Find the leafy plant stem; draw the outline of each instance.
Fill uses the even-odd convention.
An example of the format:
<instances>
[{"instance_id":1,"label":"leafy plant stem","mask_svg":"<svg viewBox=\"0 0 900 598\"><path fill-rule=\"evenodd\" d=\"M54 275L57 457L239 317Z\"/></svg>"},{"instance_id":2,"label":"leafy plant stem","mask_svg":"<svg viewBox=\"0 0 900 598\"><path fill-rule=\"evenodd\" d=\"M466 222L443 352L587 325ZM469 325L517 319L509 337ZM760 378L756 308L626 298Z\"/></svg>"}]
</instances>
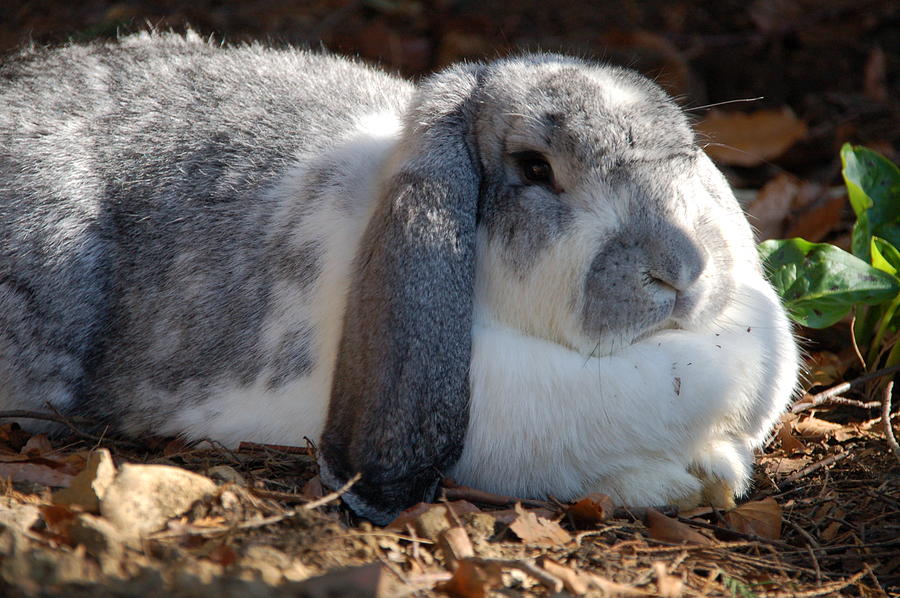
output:
<instances>
[{"instance_id":1,"label":"leafy plant stem","mask_svg":"<svg viewBox=\"0 0 900 598\"><path fill-rule=\"evenodd\" d=\"M900 294L898 294L890 303L887 307L883 308L875 335L870 345L869 357L868 362L874 367L876 367L877 351L881 347L894 315L900 305Z\"/></svg>"}]
</instances>

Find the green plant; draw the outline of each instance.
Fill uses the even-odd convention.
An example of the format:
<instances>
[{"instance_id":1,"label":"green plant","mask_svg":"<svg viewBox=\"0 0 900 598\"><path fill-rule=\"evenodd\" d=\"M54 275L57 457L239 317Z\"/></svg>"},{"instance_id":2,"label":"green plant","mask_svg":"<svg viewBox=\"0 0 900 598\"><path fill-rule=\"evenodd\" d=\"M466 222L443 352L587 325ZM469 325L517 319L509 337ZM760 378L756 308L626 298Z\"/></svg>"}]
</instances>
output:
<instances>
[{"instance_id":1,"label":"green plant","mask_svg":"<svg viewBox=\"0 0 900 598\"><path fill-rule=\"evenodd\" d=\"M758 246L767 273L793 319L804 326L822 328L832 325L848 314L851 309L857 309L856 343L865 350L869 369L877 368L884 352L889 349L883 368L900 363L900 277L900 252L897 248L900 244L900 169L886 158L867 148L845 144L841 151L844 178L856 219L851 238L852 255L828 243L811 243L800 238L765 241Z\"/></svg>"}]
</instances>

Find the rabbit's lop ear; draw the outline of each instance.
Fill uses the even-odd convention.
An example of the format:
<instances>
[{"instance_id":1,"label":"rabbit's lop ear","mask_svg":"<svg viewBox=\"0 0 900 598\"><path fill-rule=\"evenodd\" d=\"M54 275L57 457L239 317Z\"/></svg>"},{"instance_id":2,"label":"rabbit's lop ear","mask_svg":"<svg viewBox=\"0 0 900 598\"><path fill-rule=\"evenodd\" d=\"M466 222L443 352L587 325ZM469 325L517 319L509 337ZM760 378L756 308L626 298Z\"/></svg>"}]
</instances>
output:
<instances>
[{"instance_id":1,"label":"rabbit's lop ear","mask_svg":"<svg viewBox=\"0 0 900 598\"><path fill-rule=\"evenodd\" d=\"M354 277L349 287L343 332L337 358L330 405L320 453L321 480L334 489L359 472L363 476L343 498L356 513L380 524L389 522L406 506L432 497L441 474L459 458L468 421L470 349L475 260L475 226L481 175L471 137L480 67L467 65L440 73L422 83L406 116L404 132L356 257Z\"/></svg>"}]
</instances>

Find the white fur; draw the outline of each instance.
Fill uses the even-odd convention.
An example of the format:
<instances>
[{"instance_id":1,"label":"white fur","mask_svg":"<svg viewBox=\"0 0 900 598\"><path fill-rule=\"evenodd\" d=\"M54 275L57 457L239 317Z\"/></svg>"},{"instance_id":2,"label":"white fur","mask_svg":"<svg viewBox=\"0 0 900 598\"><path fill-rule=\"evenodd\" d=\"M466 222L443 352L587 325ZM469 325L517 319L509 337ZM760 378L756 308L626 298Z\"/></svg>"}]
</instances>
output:
<instances>
[{"instance_id":1,"label":"white fur","mask_svg":"<svg viewBox=\"0 0 900 598\"><path fill-rule=\"evenodd\" d=\"M669 329L605 357L590 357L506 327L483 321L474 326L471 383L472 394L468 434L462 457L450 474L457 482L512 496L555 496L566 501L589 492L605 492L622 504L667 504L701 490L701 482L689 470L723 480L740 493L745 489L753 458L752 449L761 443L784 404L773 402L761 417L756 404L770 396L789 396L795 379L796 353L771 356L790 364L777 379L769 378L758 357L768 351L775 336L786 348L794 345L784 340L790 333L787 320L776 318L772 328L772 312L779 309L769 288L758 277L741 290L739 304L723 316L715 335ZM755 417L759 419L753 427L746 424Z\"/></svg>"}]
</instances>

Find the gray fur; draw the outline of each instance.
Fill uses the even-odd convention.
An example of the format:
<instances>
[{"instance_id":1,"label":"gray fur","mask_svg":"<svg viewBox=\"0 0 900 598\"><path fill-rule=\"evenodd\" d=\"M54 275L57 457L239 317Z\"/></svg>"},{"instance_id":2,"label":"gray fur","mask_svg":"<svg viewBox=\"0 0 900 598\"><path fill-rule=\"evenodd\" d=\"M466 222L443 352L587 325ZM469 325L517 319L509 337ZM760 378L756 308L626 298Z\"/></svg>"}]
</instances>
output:
<instances>
[{"instance_id":1,"label":"gray fur","mask_svg":"<svg viewBox=\"0 0 900 598\"><path fill-rule=\"evenodd\" d=\"M271 358L258 352L260 326L270 306L270 288L283 277L310 283L320 271L316 247L286 255L279 227L295 225L322 190L312 185L294 210L299 216L276 222L270 191L288 167L307 156L313 158L351 126L353 115L396 108L410 90L406 83L344 60L292 50L278 51L257 46L221 48L190 36L143 34L112 45L69 46L50 52L30 50L0 66L0 247L0 372L10 372L10 397L41 396L60 406L100 416L123 429L153 429L182 405L205 398L211 380L230 376L249 382ZM153 388L173 394L175 402L153 404ZM274 358L278 364L312 365L282 352ZM289 376L281 367L274 384ZM281 346L303 345L290 337Z\"/></svg>"},{"instance_id":2,"label":"gray fur","mask_svg":"<svg viewBox=\"0 0 900 598\"><path fill-rule=\"evenodd\" d=\"M279 289L289 288L299 308L313 308L313 290L330 273L323 239L296 239L296 233L330 200L347 219L368 217L350 278L320 454L323 481L335 488L359 471L364 475L345 499L358 513L384 523L406 505L431 498L440 475L459 459L467 426L477 229L500 247L511 271L523 278L585 216L613 200L628 206L628 216L597 250L582 286L553 300L578 307L585 335L634 329L634 336L670 322L679 309L648 296L661 285L680 289L698 277L718 230L698 222L700 232L679 230L667 218L670 171L691 171L698 152L684 115L655 85L633 73L558 56L540 55L447 69L415 86L347 60L256 45L222 48L192 36L144 34L115 43L26 51L0 67L0 406L29 404L40 397L69 412L93 415L126 432L158 431L189 408L218 414L217 391L253 386L268 371L264 386L273 393L331 363L317 358L325 324L297 315L264 343ZM385 112L403 115L403 128L374 189L371 212L357 204L347 156L335 150L364 116ZM562 188L527 184L511 156L522 150L542 151L567 170ZM617 86L640 96L634 103L606 93Z\"/></svg>"}]
</instances>

